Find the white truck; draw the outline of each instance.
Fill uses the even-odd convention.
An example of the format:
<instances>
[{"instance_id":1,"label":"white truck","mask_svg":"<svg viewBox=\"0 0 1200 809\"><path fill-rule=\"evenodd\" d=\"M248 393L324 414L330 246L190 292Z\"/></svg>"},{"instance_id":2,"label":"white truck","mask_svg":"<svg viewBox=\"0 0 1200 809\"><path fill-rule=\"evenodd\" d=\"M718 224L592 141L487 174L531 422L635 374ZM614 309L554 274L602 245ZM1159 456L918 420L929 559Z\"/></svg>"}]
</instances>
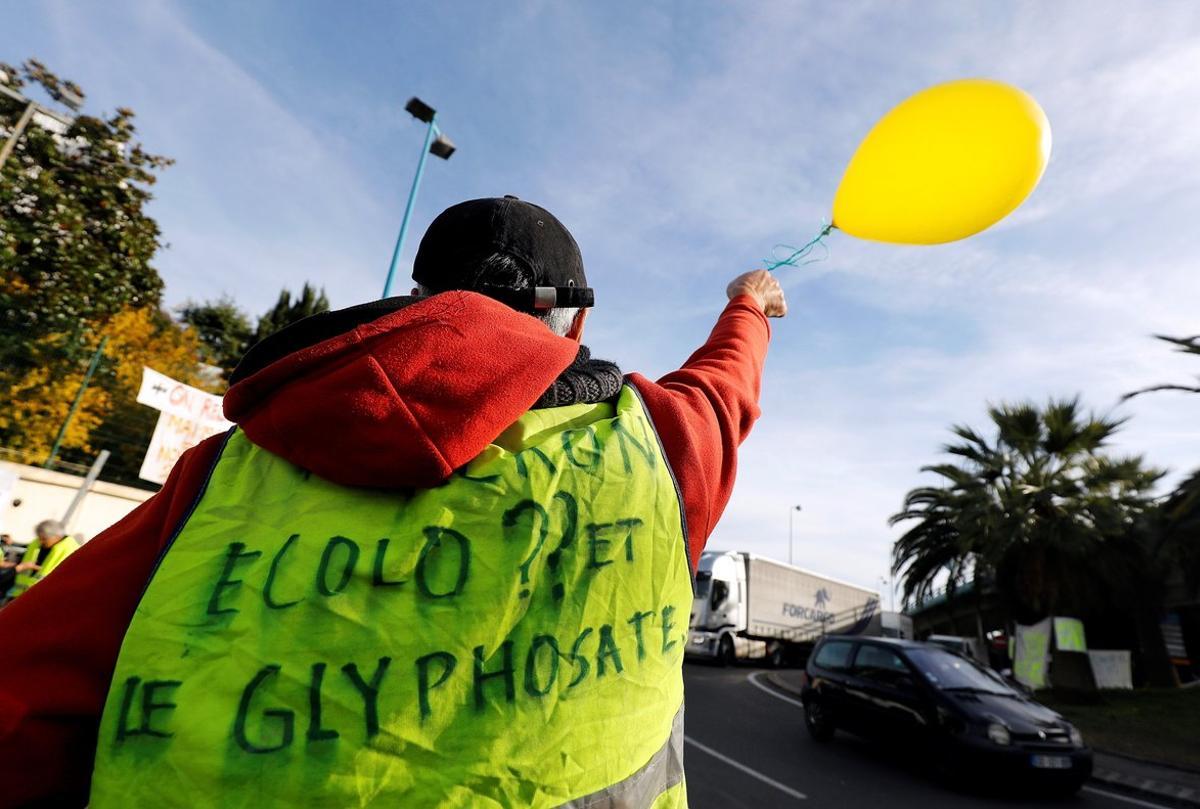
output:
<instances>
[{"instance_id":1,"label":"white truck","mask_svg":"<svg viewBox=\"0 0 1200 809\"><path fill-rule=\"evenodd\" d=\"M772 665L781 665L796 650L826 634L863 634L879 611L879 593L767 558L744 552L705 551L697 565L695 593L690 617L687 656L729 664L739 659L768 659Z\"/></svg>"}]
</instances>

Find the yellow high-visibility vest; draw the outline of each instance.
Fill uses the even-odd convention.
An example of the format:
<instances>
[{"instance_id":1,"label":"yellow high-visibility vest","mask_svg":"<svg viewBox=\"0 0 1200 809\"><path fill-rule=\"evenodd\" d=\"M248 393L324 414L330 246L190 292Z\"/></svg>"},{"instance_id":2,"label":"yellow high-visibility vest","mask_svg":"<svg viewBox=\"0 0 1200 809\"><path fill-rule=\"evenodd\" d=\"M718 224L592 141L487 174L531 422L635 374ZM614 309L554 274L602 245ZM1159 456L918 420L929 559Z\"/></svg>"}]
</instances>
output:
<instances>
[{"instance_id":1,"label":"yellow high-visibility vest","mask_svg":"<svg viewBox=\"0 0 1200 809\"><path fill-rule=\"evenodd\" d=\"M65 559L80 547L79 543L70 536L65 536L53 545L41 563L38 570L17 573L9 595L15 597L23 593L39 581L45 578ZM39 540L33 540L27 547L22 559L22 563L36 563L41 548Z\"/></svg>"},{"instance_id":2,"label":"yellow high-visibility vest","mask_svg":"<svg viewBox=\"0 0 1200 809\"><path fill-rule=\"evenodd\" d=\"M682 761L682 663L692 591L680 497L652 425L635 390L626 386L616 402L530 411L441 487L403 492L344 487L319 479L232 432L194 509L159 561L124 639L100 726L90 806L292 807L297 806L508 807L685 807Z\"/></svg>"}]
</instances>

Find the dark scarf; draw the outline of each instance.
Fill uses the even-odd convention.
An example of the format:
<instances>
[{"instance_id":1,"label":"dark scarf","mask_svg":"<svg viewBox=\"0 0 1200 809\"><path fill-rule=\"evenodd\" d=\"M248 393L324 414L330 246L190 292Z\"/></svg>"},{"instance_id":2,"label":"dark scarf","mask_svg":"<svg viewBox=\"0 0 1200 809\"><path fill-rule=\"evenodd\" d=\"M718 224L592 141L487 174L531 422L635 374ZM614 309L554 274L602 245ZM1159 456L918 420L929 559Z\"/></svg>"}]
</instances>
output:
<instances>
[{"instance_id":1,"label":"dark scarf","mask_svg":"<svg viewBox=\"0 0 1200 809\"><path fill-rule=\"evenodd\" d=\"M538 409L585 403L597 403L613 398L619 393L623 383L623 376L618 366L606 360L592 359L588 347L581 345L574 361L537 400L532 409Z\"/></svg>"}]
</instances>

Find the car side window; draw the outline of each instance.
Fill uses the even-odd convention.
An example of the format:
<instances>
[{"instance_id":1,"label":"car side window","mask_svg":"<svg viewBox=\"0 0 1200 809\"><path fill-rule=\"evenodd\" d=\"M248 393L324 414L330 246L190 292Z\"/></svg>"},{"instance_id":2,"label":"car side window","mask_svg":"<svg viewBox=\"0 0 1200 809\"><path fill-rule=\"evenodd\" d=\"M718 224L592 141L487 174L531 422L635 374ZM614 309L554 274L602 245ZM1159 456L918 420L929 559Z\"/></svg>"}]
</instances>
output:
<instances>
[{"instance_id":1,"label":"car side window","mask_svg":"<svg viewBox=\"0 0 1200 809\"><path fill-rule=\"evenodd\" d=\"M830 670L844 671L850 669L850 661L854 646L852 643L836 641L825 643L817 653L814 659L815 665Z\"/></svg>"},{"instance_id":2,"label":"car side window","mask_svg":"<svg viewBox=\"0 0 1200 809\"><path fill-rule=\"evenodd\" d=\"M900 656L891 650L879 646L864 644L859 649L854 664L855 674L863 678L890 685L899 685L905 682L912 683L911 672Z\"/></svg>"}]
</instances>

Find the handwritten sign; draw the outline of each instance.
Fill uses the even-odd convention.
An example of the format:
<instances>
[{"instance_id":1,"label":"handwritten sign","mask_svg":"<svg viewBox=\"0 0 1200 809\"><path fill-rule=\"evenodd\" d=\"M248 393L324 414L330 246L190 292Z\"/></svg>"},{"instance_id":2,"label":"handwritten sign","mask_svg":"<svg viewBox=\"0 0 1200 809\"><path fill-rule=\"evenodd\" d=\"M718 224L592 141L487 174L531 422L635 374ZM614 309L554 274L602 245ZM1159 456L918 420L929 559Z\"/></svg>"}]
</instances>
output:
<instances>
[{"instance_id":1,"label":"handwritten sign","mask_svg":"<svg viewBox=\"0 0 1200 809\"><path fill-rule=\"evenodd\" d=\"M685 647L691 593L673 484L648 422L637 411L556 434L513 452L486 453L433 489L383 492L338 486L254 447L244 435L234 433L214 471L198 517L188 521L147 590L120 658L104 715L98 759L134 767L157 760L163 772L265 773L271 793L289 796L362 760L405 748L472 755L478 740L505 737L519 726L536 729L537 743L513 754L512 769L535 774L584 761L599 740L577 726L602 712L617 730L621 713L637 716L641 736L652 724L664 730L665 711L683 699L679 668ZM359 784L396 793L446 776L416 766L392 782L394 770L365 773ZM647 738L633 755L620 740L632 770L641 765L659 742ZM251 654L240 652L244 638L253 638Z\"/></svg>"},{"instance_id":2,"label":"handwritten sign","mask_svg":"<svg viewBox=\"0 0 1200 809\"><path fill-rule=\"evenodd\" d=\"M222 398L177 381L148 367L144 367L142 383L137 398L138 402L162 411L139 473L140 478L160 484L164 483L177 460L183 452L212 435L223 432L233 425L223 418Z\"/></svg>"},{"instance_id":3,"label":"handwritten sign","mask_svg":"<svg viewBox=\"0 0 1200 809\"><path fill-rule=\"evenodd\" d=\"M1015 656L1013 669L1015 678L1023 684L1035 689L1043 688L1047 685L1046 669L1050 647L1051 621L1049 618L1031 626L1017 625L1016 630Z\"/></svg>"},{"instance_id":4,"label":"handwritten sign","mask_svg":"<svg viewBox=\"0 0 1200 809\"><path fill-rule=\"evenodd\" d=\"M1055 646L1059 651L1076 652L1087 652L1087 646L1083 622L1079 619L1062 617L1054 617L1054 624Z\"/></svg>"},{"instance_id":5,"label":"handwritten sign","mask_svg":"<svg viewBox=\"0 0 1200 809\"><path fill-rule=\"evenodd\" d=\"M179 382L148 367L143 367L143 378L136 400L137 402L183 419L202 422L212 422L218 425L220 431L233 426L223 417L222 398L199 389Z\"/></svg>"}]
</instances>

